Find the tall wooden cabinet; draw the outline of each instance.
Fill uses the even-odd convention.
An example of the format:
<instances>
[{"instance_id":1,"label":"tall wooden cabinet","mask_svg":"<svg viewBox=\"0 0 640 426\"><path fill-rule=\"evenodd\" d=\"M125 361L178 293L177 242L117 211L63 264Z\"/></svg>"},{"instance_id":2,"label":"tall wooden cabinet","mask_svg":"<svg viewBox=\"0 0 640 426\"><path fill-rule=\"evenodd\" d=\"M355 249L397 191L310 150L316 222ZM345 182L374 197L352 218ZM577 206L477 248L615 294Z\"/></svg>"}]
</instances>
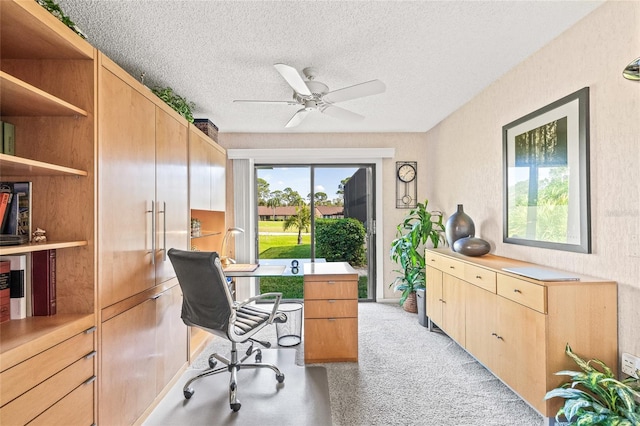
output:
<instances>
[{"instance_id":1,"label":"tall wooden cabinet","mask_svg":"<svg viewBox=\"0 0 640 426\"><path fill-rule=\"evenodd\" d=\"M15 125L16 156L0 154L0 181L32 181L32 224L47 230L47 243L0 247L0 255L26 254L47 249L57 249L57 315L8 321L0 325L0 424L50 424L95 423L96 334L95 299L95 215L95 66L96 50L35 2L6 0L0 2L0 120Z\"/></svg>"},{"instance_id":2,"label":"tall wooden cabinet","mask_svg":"<svg viewBox=\"0 0 640 426\"><path fill-rule=\"evenodd\" d=\"M100 53L98 70L99 130L98 141L99 163L99 300L101 328L101 377L99 392L99 422L105 424L131 424L140 417L171 379L187 362L187 329L180 319L181 293L167 254L168 248L188 249L188 124L147 89L105 56Z\"/></svg>"},{"instance_id":3,"label":"tall wooden cabinet","mask_svg":"<svg viewBox=\"0 0 640 426\"><path fill-rule=\"evenodd\" d=\"M582 275L578 281L543 282L503 271L503 267L526 266L540 266L512 259L490 255L475 258L461 255L446 249L426 250L427 269L426 312L430 319L545 417L554 417L562 400L556 399L545 401L544 396L547 391L559 386L565 379L554 374L560 370L575 369L575 364L564 352L566 343L570 344L574 351L587 357L600 359L616 370L617 366L617 287L615 282ZM446 316L447 310L455 313Z\"/></svg>"}]
</instances>

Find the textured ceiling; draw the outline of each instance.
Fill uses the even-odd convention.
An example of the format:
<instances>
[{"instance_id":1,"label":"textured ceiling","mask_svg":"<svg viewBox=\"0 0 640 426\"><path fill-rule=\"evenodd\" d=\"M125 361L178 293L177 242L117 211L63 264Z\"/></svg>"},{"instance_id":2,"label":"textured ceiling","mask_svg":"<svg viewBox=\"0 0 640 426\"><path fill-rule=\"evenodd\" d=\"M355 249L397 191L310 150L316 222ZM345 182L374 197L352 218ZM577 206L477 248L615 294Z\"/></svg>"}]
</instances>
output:
<instances>
[{"instance_id":1,"label":"textured ceiling","mask_svg":"<svg viewBox=\"0 0 640 426\"><path fill-rule=\"evenodd\" d=\"M90 42L137 78L144 71L146 85L169 86L195 104L194 117L210 119L223 132L419 132L427 131L509 70L604 2L596 1L287 1L67 0L58 0L61 7L87 35ZM300 70L311 65L319 70L316 78L334 90L377 78L386 84L386 93L343 102L338 105L363 115L367 118L359 122L345 122L317 112L309 115L297 128L285 129L285 124L300 107L288 105L232 103L236 99L291 100L292 91L274 67L274 63L285 63Z\"/></svg>"}]
</instances>

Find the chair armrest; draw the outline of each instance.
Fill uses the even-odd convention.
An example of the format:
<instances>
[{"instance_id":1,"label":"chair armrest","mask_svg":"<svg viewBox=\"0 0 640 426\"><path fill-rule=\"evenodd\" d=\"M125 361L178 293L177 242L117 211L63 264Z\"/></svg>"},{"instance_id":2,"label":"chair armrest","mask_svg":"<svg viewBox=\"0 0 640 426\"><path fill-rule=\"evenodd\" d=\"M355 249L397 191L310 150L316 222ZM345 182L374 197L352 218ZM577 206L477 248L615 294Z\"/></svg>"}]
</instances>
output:
<instances>
[{"instance_id":1,"label":"chair armrest","mask_svg":"<svg viewBox=\"0 0 640 426\"><path fill-rule=\"evenodd\" d=\"M237 309L242 307L253 302L271 297L275 297L274 305L269 318L268 323L272 323L277 311L282 297L282 293L278 292L268 292L270 293L265 293L248 298L240 302L236 302L233 309Z\"/></svg>"}]
</instances>

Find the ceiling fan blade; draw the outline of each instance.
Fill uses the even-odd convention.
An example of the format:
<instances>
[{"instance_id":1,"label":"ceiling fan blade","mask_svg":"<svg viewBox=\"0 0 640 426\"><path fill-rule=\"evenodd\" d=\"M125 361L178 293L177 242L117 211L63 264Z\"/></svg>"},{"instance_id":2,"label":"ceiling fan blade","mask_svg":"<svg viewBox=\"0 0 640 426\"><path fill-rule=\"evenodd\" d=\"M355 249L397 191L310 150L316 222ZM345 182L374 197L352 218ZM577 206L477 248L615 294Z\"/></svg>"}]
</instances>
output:
<instances>
[{"instance_id":1,"label":"ceiling fan blade","mask_svg":"<svg viewBox=\"0 0 640 426\"><path fill-rule=\"evenodd\" d=\"M308 109L302 108L304 109L301 109L296 112L285 126L286 128L294 127L300 124L308 114L310 112Z\"/></svg>"},{"instance_id":2,"label":"ceiling fan blade","mask_svg":"<svg viewBox=\"0 0 640 426\"><path fill-rule=\"evenodd\" d=\"M297 105L301 105L297 102L293 101L279 101L259 100L233 100L234 103L261 103L276 104Z\"/></svg>"},{"instance_id":3,"label":"ceiling fan blade","mask_svg":"<svg viewBox=\"0 0 640 426\"><path fill-rule=\"evenodd\" d=\"M361 115L337 106L333 105L328 105L321 109L321 112L333 117L336 118L348 121L359 121L364 120L365 117Z\"/></svg>"},{"instance_id":4,"label":"ceiling fan blade","mask_svg":"<svg viewBox=\"0 0 640 426\"><path fill-rule=\"evenodd\" d=\"M297 93L304 96L311 96L312 94L299 73L296 69L290 66L283 64L278 63L273 65L276 69L293 89Z\"/></svg>"},{"instance_id":5,"label":"ceiling fan blade","mask_svg":"<svg viewBox=\"0 0 640 426\"><path fill-rule=\"evenodd\" d=\"M362 97L383 93L386 89L385 84L379 80L372 80L367 82L366 82L340 89L327 93L323 98L324 102L335 103L340 102Z\"/></svg>"}]
</instances>

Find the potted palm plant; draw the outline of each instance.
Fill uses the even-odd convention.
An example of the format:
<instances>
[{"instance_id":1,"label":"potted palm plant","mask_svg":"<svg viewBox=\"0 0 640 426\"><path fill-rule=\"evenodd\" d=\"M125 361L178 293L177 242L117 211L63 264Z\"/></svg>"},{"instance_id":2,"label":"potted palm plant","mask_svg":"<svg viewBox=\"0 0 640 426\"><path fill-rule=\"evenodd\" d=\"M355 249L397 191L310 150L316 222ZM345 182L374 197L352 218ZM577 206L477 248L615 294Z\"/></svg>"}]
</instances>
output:
<instances>
[{"instance_id":1,"label":"potted palm plant","mask_svg":"<svg viewBox=\"0 0 640 426\"><path fill-rule=\"evenodd\" d=\"M436 248L444 239L444 229L442 214L438 212L431 212L427 210L428 199L423 203L417 203L416 207L410 210L401 223L397 225L396 238L392 241L390 255L391 259L401 267L393 271L400 273L389 286L401 292L400 303L407 312L417 313L416 290L425 288L425 268L424 245L429 242Z\"/></svg>"},{"instance_id":2,"label":"potted palm plant","mask_svg":"<svg viewBox=\"0 0 640 426\"><path fill-rule=\"evenodd\" d=\"M582 371L560 371L555 374L570 376L570 381L547 393L545 399L557 397L564 398L565 402L556 415L556 421L566 425L597 425L636 426L640 425L640 404L633 398L640 398L640 381L632 377L621 381L616 379L610 368L602 361L595 359L586 361L574 353L568 343L564 352L573 359ZM600 367L595 369L594 365Z\"/></svg>"}]
</instances>

